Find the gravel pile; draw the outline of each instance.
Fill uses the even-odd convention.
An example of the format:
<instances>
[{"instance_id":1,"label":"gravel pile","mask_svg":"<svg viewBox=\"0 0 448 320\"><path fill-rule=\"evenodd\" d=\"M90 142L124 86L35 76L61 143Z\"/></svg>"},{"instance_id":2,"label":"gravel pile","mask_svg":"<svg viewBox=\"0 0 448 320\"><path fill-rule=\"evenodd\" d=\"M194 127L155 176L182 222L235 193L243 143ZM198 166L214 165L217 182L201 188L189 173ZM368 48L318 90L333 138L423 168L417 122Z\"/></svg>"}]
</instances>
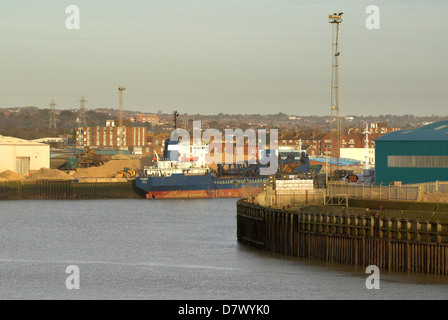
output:
<instances>
[{"instance_id":1,"label":"gravel pile","mask_svg":"<svg viewBox=\"0 0 448 320\"><path fill-rule=\"evenodd\" d=\"M21 175L18 174L10 170L8 170L1 173L0 174L0 178L4 179L7 181L11 181L26 180L26 178Z\"/></svg>"},{"instance_id":2,"label":"gravel pile","mask_svg":"<svg viewBox=\"0 0 448 320\"><path fill-rule=\"evenodd\" d=\"M143 157L138 159L116 160L111 160L106 163L102 166L98 167L92 167L83 169L79 169L71 178L112 178L117 172L122 170L125 168L129 168L135 170L137 174L142 174L144 166L148 166L153 164L152 157Z\"/></svg>"}]
</instances>

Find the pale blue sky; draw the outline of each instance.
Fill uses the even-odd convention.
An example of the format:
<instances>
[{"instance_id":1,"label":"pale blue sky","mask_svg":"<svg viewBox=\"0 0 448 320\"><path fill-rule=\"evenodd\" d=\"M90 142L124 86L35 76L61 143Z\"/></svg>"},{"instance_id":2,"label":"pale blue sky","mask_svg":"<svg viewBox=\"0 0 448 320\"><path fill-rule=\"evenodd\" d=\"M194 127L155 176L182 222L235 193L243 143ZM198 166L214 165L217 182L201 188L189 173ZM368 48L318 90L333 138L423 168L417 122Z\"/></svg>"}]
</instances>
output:
<instances>
[{"instance_id":1,"label":"pale blue sky","mask_svg":"<svg viewBox=\"0 0 448 320\"><path fill-rule=\"evenodd\" d=\"M1 93L0 107L33 105L45 108L53 98L61 109L78 107L81 94L87 98L89 108L104 107L118 107L118 85L125 85L125 108L144 112L173 111L210 114L223 113L275 113L328 115L330 111L331 30L327 14L344 11L342 27L342 115L412 114L421 115L447 115L448 34L448 0L411 1L315 0L101 0L52 0L46 1L0 0L0 51ZM371 4L377 5L381 11L381 30L367 30L365 8ZM77 5L81 13L81 30L66 30L66 6Z\"/></svg>"}]
</instances>

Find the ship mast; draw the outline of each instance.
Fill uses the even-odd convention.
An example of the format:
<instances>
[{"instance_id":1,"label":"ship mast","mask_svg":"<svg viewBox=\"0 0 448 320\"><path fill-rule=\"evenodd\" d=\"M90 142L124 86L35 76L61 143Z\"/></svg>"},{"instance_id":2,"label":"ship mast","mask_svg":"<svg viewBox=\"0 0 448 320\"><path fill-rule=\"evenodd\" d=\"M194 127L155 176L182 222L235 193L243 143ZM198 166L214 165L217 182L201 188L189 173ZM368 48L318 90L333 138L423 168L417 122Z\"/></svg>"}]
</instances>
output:
<instances>
[{"instance_id":1,"label":"ship mast","mask_svg":"<svg viewBox=\"0 0 448 320\"><path fill-rule=\"evenodd\" d=\"M177 127L177 118L179 117L179 113L177 111L177 110L173 112L174 128L176 131Z\"/></svg>"}]
</instances>

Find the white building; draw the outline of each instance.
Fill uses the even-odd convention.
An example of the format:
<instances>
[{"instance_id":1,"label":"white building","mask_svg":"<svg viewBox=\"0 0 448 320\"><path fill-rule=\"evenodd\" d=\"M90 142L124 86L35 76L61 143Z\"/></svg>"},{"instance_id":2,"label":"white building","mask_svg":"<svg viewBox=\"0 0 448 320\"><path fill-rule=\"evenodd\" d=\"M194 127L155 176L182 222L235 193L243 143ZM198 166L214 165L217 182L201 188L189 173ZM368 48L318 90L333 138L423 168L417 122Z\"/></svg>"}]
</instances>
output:
<instances>
[{"instance_id":1,"label":"white building","mask_svg":"<svg viewBox=\"0 0 448 320\"><path fill-rule=\"evenodd\" d=\"M24 176L29 176L29 172L33 170L38 170L42 168L50 168L50 146L45 144L35 142L6 136L0 136L0 173L9 170L13 171Z\"/></svg>"},{"instance_id":2,"label":"white building","mask_svg":"<svg viewBox=\"0 0 448 320\"><path fill-rule=\"evenodd\" d=\"M34 142L43 143L68 143L68 138L64 137L47 137L43 138L31 140Z\"/></svg>"},{"instance_id":3,"label":"white building","mask_svg":"<svg viewBox=\"0 0 448 320\"><path fill-rule=\"evenodd\" d=\"M340 158L344 158L349 159L358 160L365 163L367 160L367 168L371 168L375 167L375 148L340 148Z\"/></svg>"}]
</instances>

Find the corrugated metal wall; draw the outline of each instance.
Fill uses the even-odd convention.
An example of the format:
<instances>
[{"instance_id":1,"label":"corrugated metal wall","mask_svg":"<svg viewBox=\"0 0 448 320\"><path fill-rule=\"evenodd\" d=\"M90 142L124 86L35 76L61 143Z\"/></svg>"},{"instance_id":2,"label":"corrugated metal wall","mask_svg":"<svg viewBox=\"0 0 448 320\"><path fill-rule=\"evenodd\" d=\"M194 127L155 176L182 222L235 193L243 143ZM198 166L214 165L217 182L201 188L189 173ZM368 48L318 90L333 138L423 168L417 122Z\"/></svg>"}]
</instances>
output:
<instances>
[{"instance_id":1,"label":"corrugated metal wall","mask_svg":"<svg viewBox=\"0 0 448 320\"><path fill-rule=\"evenodd\" d=\"M389 185L393 181L400 181L404 184L428 182L441 181L448 181L448 168L434 167L392 167L388 165L388 156L448 156L448 136L446 141L376 141L376 148L375 152L376 156L375 184Z\"/></svg>"}]
</instances>

